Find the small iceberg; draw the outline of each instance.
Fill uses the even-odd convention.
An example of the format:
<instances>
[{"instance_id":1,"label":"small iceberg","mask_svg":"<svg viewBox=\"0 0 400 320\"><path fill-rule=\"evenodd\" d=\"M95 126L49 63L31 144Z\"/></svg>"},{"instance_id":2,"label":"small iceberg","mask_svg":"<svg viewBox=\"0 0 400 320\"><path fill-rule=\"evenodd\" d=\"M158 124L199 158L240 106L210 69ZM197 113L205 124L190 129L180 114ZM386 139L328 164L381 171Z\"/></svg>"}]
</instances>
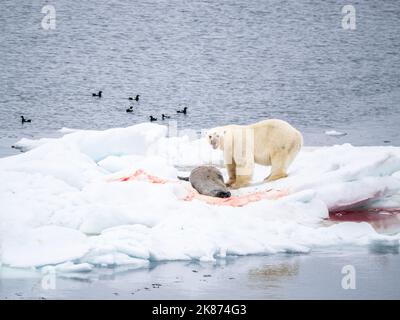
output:
<instances>
[{"instance_id":1,"label":"small iceberg","mask_svg":"<svg viewBox=\"0 0 400 320\"><path fill-rule=\"evenodd\" d=\"M340 132L335 130L327 130L329 131L325 131L325 134L330 136L334 136L338 137L347 135L348 134L344 132Z\"/></svg>"}]
</instances>

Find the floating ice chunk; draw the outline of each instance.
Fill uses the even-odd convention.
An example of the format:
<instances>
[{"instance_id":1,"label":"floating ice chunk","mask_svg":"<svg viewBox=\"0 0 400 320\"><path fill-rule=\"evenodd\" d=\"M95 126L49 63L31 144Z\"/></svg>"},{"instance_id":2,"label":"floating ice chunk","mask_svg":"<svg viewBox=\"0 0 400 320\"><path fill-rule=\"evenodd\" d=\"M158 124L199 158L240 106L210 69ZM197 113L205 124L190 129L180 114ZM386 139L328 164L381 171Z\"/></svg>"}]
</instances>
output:
<instances>
[{"instance_id":1,"label":"floating ice chunk","mask_svg":"<svg viewBox=\"0 0 400 320\"><path fill-rule=\"evenodd\" d=\"M347 135L347 133L341 132L334 130L327 130L329 131L325 131L325 134L330 136L334 136L338 137Z\"/></svg>"}]
</instances>

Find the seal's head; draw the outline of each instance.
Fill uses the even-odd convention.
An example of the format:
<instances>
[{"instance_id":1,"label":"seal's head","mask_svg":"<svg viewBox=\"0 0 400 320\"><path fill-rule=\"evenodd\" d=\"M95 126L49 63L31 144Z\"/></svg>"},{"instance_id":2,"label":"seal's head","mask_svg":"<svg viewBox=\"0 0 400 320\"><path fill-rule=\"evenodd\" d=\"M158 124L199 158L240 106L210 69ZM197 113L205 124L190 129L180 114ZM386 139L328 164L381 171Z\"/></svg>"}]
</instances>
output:
<instances>
[{"instance_id":1,"label":"seal's head","mask_svg":"<svg viewBox=\"0 0 400 320\"><path fill-rule=\"evenodd\" d=\"M211 196L213 197L226 198L231 196L231 193L227 189L222 176L221 172L216 168L212 166L201 166L192 170L190 175L189 180L193 187L201 194Z\"/></svg>"},{"instance_id":2,"label":"seal's head","mask_svg":"<svg viewBox=\"0 0 400 320\"><path fill-rule=\"evenodd\" d=\"M231 197L231 195L230 191L223 191L219 190L215 190L213 191L212 192L212 193L214 197L223 198L227 198Z\"/></svg>"},{"instance_id":3,"label":"seal's head","mask_svg":"<svg viewBox=\"0 0 400 320\"><path fill-rule=\"evenodd\" d=\"M211 146L215 149L220 148L218 149L223 149L223 145L224 131L222 128L217 128L219 127L215 128L214 128L207 131L207 139Z\"/></svg>"},{"instance_id":4,"label":"seal's head","mask_svg":"<svg viewBox=\"0 0 400 320\"><path fill-rule=\"evenodd\" d=\"M213 167L208 167L207 170L206 178L206 182L204 183L209 191L209 195L215 197L223 198L227 198L231 196L231 195L230 191L228 191L224 182L223 176L219 170Z\"/></svg>"}]
</instances>

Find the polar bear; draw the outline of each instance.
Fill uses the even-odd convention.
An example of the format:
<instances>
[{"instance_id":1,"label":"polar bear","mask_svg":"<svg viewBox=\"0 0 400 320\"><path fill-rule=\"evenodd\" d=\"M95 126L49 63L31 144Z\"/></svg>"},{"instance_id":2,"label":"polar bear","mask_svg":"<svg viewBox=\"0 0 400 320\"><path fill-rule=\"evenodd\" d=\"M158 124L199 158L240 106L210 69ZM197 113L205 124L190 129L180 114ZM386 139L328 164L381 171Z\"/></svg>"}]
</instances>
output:
<instances>
[{"instance_id":1,"label":"polar bear","mask_svg":"<svg viewBox=\"0 0 400 320\"><path fill-rule=\"evenodd\" d=\"M253 173L254 163L267 166L271 166L271 174L263 180L266 181L273 181L282 178L287 177L287 169L299 152L303 144L303 139L302 134L288 123L282 120L276 119L268 119L246 126L234 125L230 125L214 128L207 131L207 137L208 141L214 149L218 148L224 151L224 163L227 169L229 178L226 185L234 189L246 186L250 183Z\"/></svg>"}]
</instances>

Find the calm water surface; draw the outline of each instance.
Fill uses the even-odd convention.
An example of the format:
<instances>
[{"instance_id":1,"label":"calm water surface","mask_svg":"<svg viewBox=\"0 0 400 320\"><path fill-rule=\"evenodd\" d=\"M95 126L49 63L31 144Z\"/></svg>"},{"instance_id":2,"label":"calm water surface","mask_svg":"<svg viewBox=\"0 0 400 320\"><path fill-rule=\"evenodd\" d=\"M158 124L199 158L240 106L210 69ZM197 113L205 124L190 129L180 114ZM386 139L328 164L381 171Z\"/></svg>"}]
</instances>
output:
<instances>
[{"instance_id":1,"label":"calm water surface","mask_svg":"<svg viewBox=\"0 0 400 320\"><path fill-rule=\"evenodd\" d=\"M0 300L5 299L210 299L400 299L400 280L398 273L400 262L398 247L388 247L376 246L365 249L356 249L316 251L310 254L276 254L269 256L256 256L229 258L212 263L186 262L179 261L164 263L152 263L149 268L134 270L128 266L119 268L99 268L90 273L62 274L50 281L37 271L0 268ZM342 289L342 279L346 275L342 273L343 266L353 265L355 272L355 289Z\"/></svg>"},{"instance_id":2,"label":"calm water surface","mask_svg":"<svg viewBox=\"0 0 400 320\"><path fill-rule=\"evenodd\" d=\"M50 136L63 127L87 129L101 129L126 126L146 121L151 114L160 118L161 113L170 114L183 127L198 129L233 123L246 123L272 117L288 120L304 132L306 145L328 145L347 142L357 145L400 145L399 123L400 93L400 2L396 0L378 2L373 0L351 1L356 9L356 30L344 30L341 26L341 9L348 1L333 0L325 1L209 0L127 1L111 0L106 2L54 0L50 2L56 9L56 30L45 30L41 28L43 2L36 0L22 3L9 0L3 0L0 5L0 157L17 152L9 147L22 137ZM141 102L135 103L132 115L124 111L130 104L127 97L141 94ZM326 136L324 132L331 129L346 132L347 136L340 138ZM189 106L189 115L177 117L176 110L181 106ZM20 114L32 119L32 123L21 126ZM103 99L93 98L90 93L103 90Z\"/></svg>"}]
</instances>

